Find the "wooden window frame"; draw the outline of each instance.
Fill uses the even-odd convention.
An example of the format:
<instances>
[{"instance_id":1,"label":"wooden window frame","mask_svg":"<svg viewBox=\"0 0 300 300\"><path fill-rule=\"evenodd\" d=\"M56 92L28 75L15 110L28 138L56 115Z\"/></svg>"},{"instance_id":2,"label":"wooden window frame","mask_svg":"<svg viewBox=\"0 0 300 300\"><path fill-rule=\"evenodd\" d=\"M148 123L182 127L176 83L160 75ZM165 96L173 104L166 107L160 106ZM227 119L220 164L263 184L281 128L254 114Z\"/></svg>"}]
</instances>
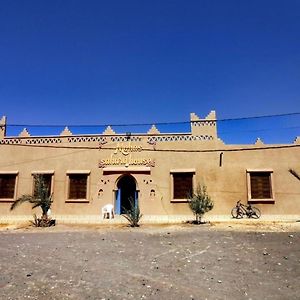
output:
<instances>
[{"instance_id":1,"label":"wooden window frame","mask_svg":"<svg viewBox=\"0 0 300 300\"><path fill-rule=\"evenodd\" d=\"M65 202L68 203L87 203L89 202L90 188L90 170L68 170L66 173L66 178L67 176L66 183L67 188L66 191L66 198ZM74 199L69 198L70 188L70 176L68 175L86 175L87 179L86 184L86 198Z\"/></svg>"},{"instance_id":2,"label":"wooden window frame","mask_svg":"<svg viewBox=\"0 0 300 300\"><path fill-rule=\"evenodd\" d=\"M274 191L274 181L273 170L271 169L248 169L246 170L247 178L247 186L248 202L253 203L273 203L275 202ZM254 173L269 173L270 183L270 198L252 198L251 187L251 174Z\"/></svg>"},{"instance_id":3,"label":"wooden window frame","mask_svg":"<svg viewBox=\"0 0 300 300\"><path fill-rule=\"evenodd\" d=\"M0 175L15 175L15 179L14 194L13 198L0 198L0 202L13 202L17 199L17 195L18 179L19 171L0 171Z\"/></svg>"},{"instance_id":4,"label":"wooden window frame","mask_svg":"<svg viewBox=\"0 0 300 300\"><path fill-rule=\"evenodd\" d=\"M174 174L181 174L183 173L192 175L192 190L194 191L196 184L196 170L194 169L171 169L170 172L170 177L171 195L171 203L186 203L188 202L188 198L181 198L183 199L174 198Z\"/></svg>"}]
</instances>

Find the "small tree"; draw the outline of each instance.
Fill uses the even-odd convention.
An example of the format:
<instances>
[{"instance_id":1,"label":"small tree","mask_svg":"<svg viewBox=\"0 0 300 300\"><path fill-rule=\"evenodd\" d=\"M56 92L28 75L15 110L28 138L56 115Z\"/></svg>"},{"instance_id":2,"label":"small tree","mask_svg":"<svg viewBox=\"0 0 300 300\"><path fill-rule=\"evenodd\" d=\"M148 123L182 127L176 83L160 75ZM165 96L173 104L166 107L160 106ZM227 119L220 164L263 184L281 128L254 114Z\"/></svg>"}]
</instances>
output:
<instances>
[{"instance_id":1,"label":"small tree","mask_svg":"<svg viewBox=\"0 0 300 300\"><path fill-rule=\"evenodd\" d=\"M193 191L189 196L188 199L189 206L196 218L195 222L199 224L201 223L201 219L204 214L209 211L213 208L214 204L210 197L207 193L207 189L205 185L200 185L200 183L197 187L195 194Z\"/></svg>"},{"instance_id":2,"label":"small tree","mask_svg":"<svg viewBox=\"0 0 300 300\"><path fill-rule=\"evenodd\" d=\"M138 202L134 202L136 201L131 197L129 199L130 206L129 204L129 209L126 209L124 208L125 213L121 215L124 217L128 220L131 227L139 227L139 224L138 224L142 216L142 215L139 208Z\"/></svg>"},{"instance_id":3,"label":"small tree","mask_svg":"<svg viewBox=\"0 0 300 300\"><path fill-rule=\"evenodd\" d=\"M32 223L36 226L46 227L48 226L55 225L55 220L49 220L47 212L48 212L51 206L52 202L52 195L49 194L48 188L42 175L38 174L34 176L34 191L33 195L23 195L12 203L10 210L14 210L16 207L25 202L28 202L32 204L32 209L39 207L42 209L42 215L41 220L35 217L35 221Z\"/></svg>"}]
</instances>

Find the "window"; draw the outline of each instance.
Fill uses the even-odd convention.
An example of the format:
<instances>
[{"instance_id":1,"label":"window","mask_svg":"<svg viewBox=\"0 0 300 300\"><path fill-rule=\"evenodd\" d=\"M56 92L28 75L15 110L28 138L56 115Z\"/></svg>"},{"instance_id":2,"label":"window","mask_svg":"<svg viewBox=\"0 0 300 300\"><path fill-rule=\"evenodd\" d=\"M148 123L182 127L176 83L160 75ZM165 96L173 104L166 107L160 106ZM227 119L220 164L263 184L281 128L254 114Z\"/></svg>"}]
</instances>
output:
<instances>
[{"instance_id":1,"label":"window","mask_svg":"<svg viewBox=\"0 0 300 300\"><path fill-rule=\"evenodd\" d=\"M53 174L54 172L50 173L36 173L32 175L37 176L41 176L45 185L47 189L47 196L49 197L51 195L52 191L52 182ZM33 192L33 193L35 196L37 192L36 189L36 177L34 177Z\"/></svg>"},{"instance_id":2,"label":"window","mask_svg":"<svg viewBox=\"0 0 300 300\"><path fill-rule=\"evenodd\" d=\"M69 172L68 173L68 179L69 183L68 185L68 189L67 202L70 202L70 200L80 200L87 201L88 197L88 183L89 171L82 171L74 172L76 171L71 171Z\"/></svg>"},{"instance_id":3,"label":"window","mask_svg":"<svg viewBox=\"0 0 300 300\"><path fill-rule=\"evenodd\" d=\"M13 172L15 173L6 173L0 174L0 199L9 199L13 200L15 197L15 188L16 184L17 172Z\"/></svg>"},{"instance_id":4,"label":"window","mask_svg":"<svg viewBox=\"0 0 300 300\"><path fill-rule=\"evenodd\" d=\"M71 174L73 175L69 175L69 199L86 199L87 189L87 175L83 174Z\"/></svg>"},{"instance_id":5,"label":"window","mask_svg":"<svg viewBox=\"0 0 300 300\"><path fill-rule=\"evenodd\" d=\"M189 194L191 194L193 190L194 174L196 173L193 171L189 171L171 170L172 176L173 201L174 200L187 200Z\"/></svg>"},{"instance_id":6,"label":"window","mask_svg":"<svg viewBox=\"0 0 300 300\"><path fill-rule=\"evenodd\" d=\"M254 170L252 171L247 171L248 193L248 200L251 201L261 201L268 200L266 201L274 200L273 197L272 176L273 172L271 171L262 170L260 171Z\"/></svg>"}]
</instances>

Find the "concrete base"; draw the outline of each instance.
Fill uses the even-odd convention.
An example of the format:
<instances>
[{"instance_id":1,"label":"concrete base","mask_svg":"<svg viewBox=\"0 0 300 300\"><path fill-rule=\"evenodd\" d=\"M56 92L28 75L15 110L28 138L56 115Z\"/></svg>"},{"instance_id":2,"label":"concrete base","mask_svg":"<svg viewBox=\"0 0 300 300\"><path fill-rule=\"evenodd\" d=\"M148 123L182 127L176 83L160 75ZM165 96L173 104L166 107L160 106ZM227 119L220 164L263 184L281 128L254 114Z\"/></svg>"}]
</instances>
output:
<instances>
[{"instance_id":1,"label":"concrete base","mask_svg":"<svg viewBox=\"0 0 300 300\"><path fill-rule=\"evenodd\" d=\"M120 215L116 215L114 219L104 219L99 215L87 215L83 216L71 215L51 215L52 219L56 219L57 224L127 224L128 222L124 217ZM264 221L273 222L271 221L293 222L300 221L300 215L262 215L260 219L250 219L246 218L242 219L234 219L229 215L208 215L203 217L203 221L210 222L233 222L250 221L248 222L257 221ZM140 219L140 224L173 224L185 222L194 220L194 215L145 215ZM11 216L0 216L0 224L18 224L26 222L33 220L33 215L15 215Z\"/></svg>"}]
</instances>

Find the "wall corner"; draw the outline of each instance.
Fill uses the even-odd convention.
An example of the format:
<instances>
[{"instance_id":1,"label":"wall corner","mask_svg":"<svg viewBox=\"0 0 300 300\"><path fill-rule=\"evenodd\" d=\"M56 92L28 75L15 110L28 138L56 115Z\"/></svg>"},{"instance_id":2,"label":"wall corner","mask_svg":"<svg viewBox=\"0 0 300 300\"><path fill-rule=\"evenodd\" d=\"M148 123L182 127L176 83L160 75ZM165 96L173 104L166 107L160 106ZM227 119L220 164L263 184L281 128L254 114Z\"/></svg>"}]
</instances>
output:
<instances>
[{"instance_id":1,"label":"wall corner","mask_svg":"<svg viewBox=\"0 0 300 300\"><path fill-rule=\"evenodd\" d=\"M7 121L6 116L3 116L0 120L0 140L4 139L6 135L6 123Z\"/></svg>"}]
</instances>

